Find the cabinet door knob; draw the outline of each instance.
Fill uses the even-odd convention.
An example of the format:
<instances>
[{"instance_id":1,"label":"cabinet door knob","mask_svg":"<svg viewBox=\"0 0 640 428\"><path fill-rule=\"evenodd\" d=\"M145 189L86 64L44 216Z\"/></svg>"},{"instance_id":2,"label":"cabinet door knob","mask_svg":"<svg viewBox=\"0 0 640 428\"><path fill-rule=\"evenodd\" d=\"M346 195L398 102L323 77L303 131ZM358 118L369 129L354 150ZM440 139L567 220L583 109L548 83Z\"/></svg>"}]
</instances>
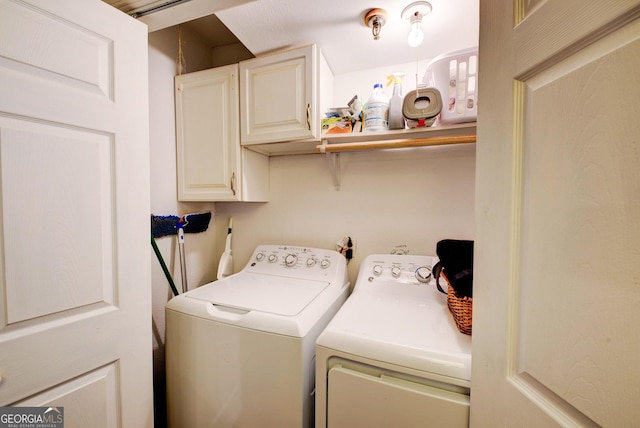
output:
<instances>
[{"instance_id":1,"label":"cabinet door knob","mask_svg":"<svg viewBox=\"0 0 640 428\"><path fill-rule=\"evenodd\" d=\"M310 105L308 102L307 106L307 110L306 114L307 118L308 130L311 130L310 116L311 112L310 109Z\"/></svg>"}]
</instances>

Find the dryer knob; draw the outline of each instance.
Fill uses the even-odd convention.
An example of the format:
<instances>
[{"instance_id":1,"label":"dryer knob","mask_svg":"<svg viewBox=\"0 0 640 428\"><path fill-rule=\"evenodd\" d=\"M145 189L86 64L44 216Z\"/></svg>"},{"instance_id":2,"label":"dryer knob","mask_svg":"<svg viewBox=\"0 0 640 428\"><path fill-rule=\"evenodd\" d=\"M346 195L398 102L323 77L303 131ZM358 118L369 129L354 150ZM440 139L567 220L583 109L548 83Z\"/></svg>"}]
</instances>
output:
<instances>
[{"instance_id":1,"label":"dryer knob","mask_svg":"<svg viewBox=\"0 0 640 428\"><path fill-rule=\"evenodd\" d=\"M391 269L391 273L393 277L399 277L401 273L401 269L399 267L395 266L394 265Z\"/></svg>"},{"instance_id":2,"label":"dryer knob","mask_svg":"<svg viewBox=\"0 0 640 428\"><path fill-rule=\"evenodd\" d=\"M418 281L422 283L428 283L431 278L432 274L431 269L426 266L422 266L417 268L415 272L415 276Z\"/></svg>"},{"instance_id":3,"label":"dryer knob","mask_svg":"<svg viewBox=\"0 0 640 428\"><path fill-rule=\"evenodd\" d=\"M294 254L288 254L285 258L285 262L286 266L290 267L294 266L297 262L297 256Z\"/></svg>"},{"instance_id":4,"label":"dryer knob","mask_svg":"<svg viewBox=\"0 0 640 428\"><path fill-rule=\"evenodd\" d=\"M277 255L273 254L271 254L270 256L269 254L268 260L270 263L274 263L276 262L278 258Z\"/></svg>"}]
</instances>

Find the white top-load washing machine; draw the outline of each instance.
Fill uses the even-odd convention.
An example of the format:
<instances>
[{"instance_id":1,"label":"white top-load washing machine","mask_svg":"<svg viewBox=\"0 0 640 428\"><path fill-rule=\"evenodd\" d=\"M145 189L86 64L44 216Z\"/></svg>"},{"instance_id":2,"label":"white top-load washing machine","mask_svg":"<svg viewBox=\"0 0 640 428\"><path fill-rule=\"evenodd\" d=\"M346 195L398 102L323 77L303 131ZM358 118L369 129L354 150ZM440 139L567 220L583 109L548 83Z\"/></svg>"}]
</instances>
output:
<instances>
[{"instance_id":1,"label":"white top-load washing machine","mask_svg":"<svg viewBox=\"0 0 640 428\"><path fill-rule=\"evenodd\" d=\"M437 257L404 255L370 255L363 260L352 294L317 340L316 405L316 428L389 428L468 427L469 417L471 362L471 337L459 332L447 308L446 296L438 291L430 270L437 261Z\"/></svg>"},{"instance_id":2,"label":"white top-load washing machine","mask_svg":"<svg viewBox=\"0 0 640 428\"><path fill-rule=\"evenodd\" d=\"M299 428L313 425L315 370L315 340L348 297L349 289L345 258L335 251L282 245L263 245L257 247L244 270L171 299L166 306L166 363L168 422L171 428L232 427Z\"/></svg>"}]
</instances>

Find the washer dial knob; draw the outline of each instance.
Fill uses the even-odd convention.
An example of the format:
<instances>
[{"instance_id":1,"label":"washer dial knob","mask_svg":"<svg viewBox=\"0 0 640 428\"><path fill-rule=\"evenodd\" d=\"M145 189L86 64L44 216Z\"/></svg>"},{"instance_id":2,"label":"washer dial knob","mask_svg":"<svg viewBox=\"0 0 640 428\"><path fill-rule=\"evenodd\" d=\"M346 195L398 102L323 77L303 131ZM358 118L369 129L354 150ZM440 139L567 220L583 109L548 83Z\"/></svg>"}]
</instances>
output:
<instances>
[{"instance_id":1,"label":"washer dial knob","mask_svg":"<svg viewBox=\"0 0 640 428\"><path fill-rule=\"evenodd\" d=\"M256 255L256 260L259 262L263 260L265 256L264 253L259 253L257 254Z\"/></svg>"},{"instance_id":2,"label":"washer dial knob","mask_svg":"<svg viewBox=\"0 0 640 428\"><path fill-rule=\"evenodd\" d=\"M330 261L327 259L323 259L320 264L321 266L321 268L325 269L329 267L330 265Z\"/></svg>"},{"instance_id":3,"label":"washer dial knob","mask_svg":"<svg viewBox=\"0 0 640 428\"><path fill-rule=\"evenodd\" d=\"M415 276L418 281L422 283L428 283L431 278L432 274L432 272L430 268L426 266L422 266L417 268L415 272Z\"/></svg>"},{"instance_id":4,"label":"washer dial knob","mask_svg":"<svg viewBox=\"0 0 640 428\"><path fill-rule=\"evenodd\" d=\"M276 262L278 258L277 255L273 254L271 254L268 256L268 260L270 263L274 263Z\"/></svg>"},{"instance_id":5,"label":"washer dial knob","mask_svg":"<svg viewBox=\"0 0 640 428\"><path fill-rule=\"evenodd\" d=\"M391 269L391 273L393 277L399 277L401 273L401 269L397 266L393 266Z\"/></svg>"},{"instance_id":6,"label":"washer dial knob","mask_svg":"<svg viewBox=\"0 0 640 428\"><path fill-rule=\"evenodd\" d=\"M285 262L286 266L290 267L294 266L297 262L298 259L296 255L294 254L288 254L285 258Z\"/></svg>"},{"instance_id":7,"label":"washer dial knob","mask_svg":"<svg viewBox=\"0 0 640 428\"><path fill-rule=\"evenodd\" d=\"M382 266L378 265L374 265L373 270L373 274L376 276L378 276L382 274L383 270Z\"/></svg>"},{"instance_id":8,"label":"washer dial knob","mask_svg":"<svg viewBox=\"0 0 640 428\"><path fill-rule=\"evenodd\" d=\"M311 257L307 259L306 263L307 267L311 267L315 266L316 262L316 259L312 257Z\"/></svg>"}]
</instances>

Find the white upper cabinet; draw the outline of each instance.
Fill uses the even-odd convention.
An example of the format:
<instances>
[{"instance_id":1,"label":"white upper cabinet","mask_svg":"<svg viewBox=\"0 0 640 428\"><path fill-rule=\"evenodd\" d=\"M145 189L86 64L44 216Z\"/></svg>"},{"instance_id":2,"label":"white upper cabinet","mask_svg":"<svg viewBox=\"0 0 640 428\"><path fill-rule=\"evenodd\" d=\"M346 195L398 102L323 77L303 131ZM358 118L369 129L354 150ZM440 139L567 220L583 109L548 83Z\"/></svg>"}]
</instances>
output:
<instances>
[{"instance_id":1,"label":"white upper cabinet","mask_svg":"<svg viewBox=\"0 0 640 428\"><path fill-rule=\"evenodd\" d=\"M319 49L314 44L300 48L240 62L241 118L241 145L251 145L299 140L319 140L321 135L321 118L327 108L331 107L333 94L333 76Z\"/></svg>"},{"instance_id":2,"label":"white upper cabinet","mask_svg":"<svg viewBox=\"0 0 640 428\"><path fill-rule=\"evenodd\" d=\"M241 149L239 135L239 125L238 64L176 76L175 83L178 201L266 201L268 194L268 158L261 154Z\"/></svg>"}]
</instances>

